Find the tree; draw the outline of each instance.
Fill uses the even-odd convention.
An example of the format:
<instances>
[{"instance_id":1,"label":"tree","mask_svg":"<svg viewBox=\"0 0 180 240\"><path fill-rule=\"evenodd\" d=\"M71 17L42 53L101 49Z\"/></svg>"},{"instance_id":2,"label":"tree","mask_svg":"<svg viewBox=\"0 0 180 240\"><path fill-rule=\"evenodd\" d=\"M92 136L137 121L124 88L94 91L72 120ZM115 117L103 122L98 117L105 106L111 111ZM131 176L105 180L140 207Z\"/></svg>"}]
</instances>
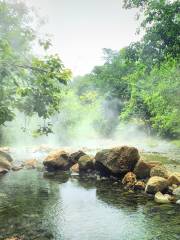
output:
<instances>
[{"instance_id":1,"label":"tree","mask_svg":"<svg viewBox=\"0 0 180 240\"><path fill-rule=\"evenodd\" d=\"M139 15L143 14L143 20L141 23L141 28L143 28L145 32L143 39L142 46L143 60L149 64L155 64L160 62L164 60L168 56L179 57L180 53L180 40L179 36L180 32L180 14L179 16L180 8L180 2L177 0L172 1L168 0L124 0L124 8L133 8L137 7L141 9ZM150 60L147 62L146 59Z\"/></svg>"},{"instance_id":2,"label":"tree","mask_svg":"<svg viewBox=\"0 0 180 240\"><path fill-rule=\"evenodd\" d=\"M34 13L22 2L0 1L0 35L1 39L0 44L0 119L0 125L4 124L7 121L11 121L15 115L15 108L23 112L28 116L36 114L41 118L45 120L49 118L60 109L61 93L63 89L63 85L66 85L71 76L70 70L66 69L60 59L57 55L51 56L46 55L43 57L39 58L33 54L32 47L35 41L39 41L41 45L46 51L51 44L48 40L39 40L36 32L32 26L32 22L34 21ZM38 128L38 133L46 133L51 132L49 125Z\"/></svg>"}]
</instances>

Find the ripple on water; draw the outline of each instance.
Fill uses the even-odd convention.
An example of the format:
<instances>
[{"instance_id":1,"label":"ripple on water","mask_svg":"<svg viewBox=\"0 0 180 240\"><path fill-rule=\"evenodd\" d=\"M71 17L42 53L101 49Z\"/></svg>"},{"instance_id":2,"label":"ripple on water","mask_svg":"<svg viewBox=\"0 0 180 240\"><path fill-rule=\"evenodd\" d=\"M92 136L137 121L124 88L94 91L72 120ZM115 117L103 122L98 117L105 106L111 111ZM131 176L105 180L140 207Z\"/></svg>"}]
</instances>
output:
<instances>
[{"instance_id":1,"label":"ripple on water","mask_svg":"<svg viewBox=\"0 0 180 240\"><path fill-rule=\"evenodd\" d=\"M15 235L24 236L24 239L30 239L81 240L97 239L98 240L107 240L111 239L116 240L132 240L143 239L148 240L157 239L161 240L175 239L179 239L180 233L179 229L180 223L179 211L180 205L157 205L145 195L141 194L136 194L123 191L119 185L114 185L110 182L106 181L102 182L75 177L70 179L68 175L59 174L54 176L43 176L43 173L33 170L21 170L21 171L9 174L0 180L1 189L0 192L0 239Z\"/></svg>"}]
</instances>

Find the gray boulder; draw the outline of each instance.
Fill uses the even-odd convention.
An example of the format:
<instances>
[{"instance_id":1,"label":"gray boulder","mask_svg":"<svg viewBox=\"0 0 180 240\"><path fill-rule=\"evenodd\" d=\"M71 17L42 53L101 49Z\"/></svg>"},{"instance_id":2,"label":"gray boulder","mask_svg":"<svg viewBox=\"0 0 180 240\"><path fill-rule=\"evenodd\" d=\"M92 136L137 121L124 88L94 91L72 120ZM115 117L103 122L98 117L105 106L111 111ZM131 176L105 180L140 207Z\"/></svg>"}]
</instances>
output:
<instances>
[{"instance_id":1,"label":"gray boulder","mask_svg":"<svg viewBox=\"0 0 180 240\"><path fill-rule=\"evenodd\" d=\"M101 151L96 154L95 159L95 167L98 172L99 170L100 175L107 176L111 176L109 175L120 177L124 176L126 173L131 172L133 171L136 164L140 157L137 149L133 147L124 146L110 149L106 149Z\"/></svg>"}]
</instances>

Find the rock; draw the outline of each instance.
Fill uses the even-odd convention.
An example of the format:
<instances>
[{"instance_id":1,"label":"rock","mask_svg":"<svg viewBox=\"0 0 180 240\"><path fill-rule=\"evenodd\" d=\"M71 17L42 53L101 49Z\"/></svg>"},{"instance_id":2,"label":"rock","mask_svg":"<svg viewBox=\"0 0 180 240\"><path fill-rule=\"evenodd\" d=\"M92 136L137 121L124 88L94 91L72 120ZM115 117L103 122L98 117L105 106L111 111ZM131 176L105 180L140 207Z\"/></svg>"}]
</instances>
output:
<instances>
[{"instance_id":1,"label":"rock","mask_svg":"<svg viewBox=\"0 0 180 240\"><path fill-rule=\"evenodd\" d=\"M28 169L35 169L37 167L38 163L39 162L35 159L29 159L31 160L26 160L24 164L24 166Z\"/></svg>"},{"instance_id":2,"label":"rock","mask_svg":"<svg viewBox=\"0 0 180 240\"><path fill-rule=\"evenodd\" d=\"M7 160L5 161L12 162L13 161L12 157L7 153L2 151L0 151L0 161L3 160Z\"/></svg>"},{"instance_id":3,"label":"rock","mask_svg":"<svg viewBox=\"0 0 180 240\"><path fill-rule=\"evenodd\" d=\"M132 172L128 172L124 177L122 181L122 184L126 185L127 188L131 188L134 187L135 183L137 182L136 175Z\"/></svg>"},{"instance_id":4,"label":"rock","mask_svg":"<svg viewBox=\"0 0 180 240\"><path fill-rule=\"evenodd\" d=\"M8 173L8 169L2 168L0 166L0 176L5 174Z\"/></svg>"},{"instance_id":5,"label":"rock","mask_svg":"<svg viewBox=\"0 0 180 240\"><path fill-rule=\"evenodd\" d=\"M146 162L142 160L138 161L138 162L135 167L134 172L136 174L137 178L141 179L145 179L150 177L150 173L151 169L157 165L161 164L158 162Z\"/></svg>"},{"instance_id":6,"label":"rock","mask_svg":"<svg viewBox=\"0 0 180 240\"><path fill-rule=\"evenodd\" d=\"M110 149L106 149L101 151L96 154L95 159L95 166L96 170L100 172L101 175L108 176L112 175L120 177L131 171L133 171L136 164L140 157L137 149L133 147L122 146L124 147L119 147Z\"/></svg>"},{"instance_id":7,"label":"rock","mask_svg":"<svg viewBox=\"0 0 180 240\"><path fill-rule=\"evenodd\" d=\"M12 171L18 171L24 168L22 167L24 166L13 166L12 169Z\"/></svg>"},{"instance_id":8,"label":"rock","mask_svg":"<svg viewBox=\"0 0 180 240\"><path fill-rule=\"evenodd\" d=\"M180 185L180 173L178 173L174 172L176 173L171 173L169 177L168 176L168 181L169 185L174 185L172 184L179 185Z\"/></svg>"},{"instance_id":9,"label":"rock","mask_svg":"<svg viewBox=\"0 0 180 240\"><path fill-rule=\"evenodd\" d=\"M87 172L88 170L92 171L90 170L94 170L94 161L93 157L91 157L88 155L84 155L82 156L81 156L78 162L79 166L79 171L82 172Z\"/></svg>"},{"instance_id":10,"label":"rock","mask_svg":"<svg viewBox=\"0 0 180 240\"><path fill-rule=\"evenodd\" d=\"M152 167L150 171L150 175L151 177L156 176L163 177L164 178L168 178L168 170L162 165L157 165L153 167Z\"/></svg>"},{"instance_id":11,"label":"rock","mask_svg":"<svg viewBox=\"0 0 180 240\"><path fill-rule=\"evenodd\" d=\"M177 188L178 186L176 184L172 184L172 186L173 190Z\"/></svg>"},{"instance_id":12,"label":"rock","mask_svg":"<svg viewBox=\"0 0 180 240\"><path fill-rule=\"evenodd\" d=\"M52 152L45 158L45 160L43 162L44 166L46 167L48 171L62 170L64 171L68 170L71 166L71 165L68 160L69 158L69 156L67 152L61 150L57 150Z\"/></svg>"},{"instance_id":13,"label":"rock","mask_svg":"<svg viewBox=\"0 0 180 240\"><path fill-rule=\"evenodd\" d=\"M147 183L145 190L148 193L155 194L155 193L160 191L161 192L166 189L168 188L168 183L167 179L161 177L155 176L154 176L150 178Z\"/></svg>"},{"instance_id":14,"label":"rock","mask_svg":"<svg viewBox=\"0 0 180 240\"><path fill-rule=\"evenodd\" d=\"M171 203L173 201L173 197L168 194L163 194L160 192L158 192L156 193L154 198L155 202L160 203Z\"/></svg>"},{"instance_id":15,"label":"rock","mask_svg":"<svg viewBox=\"0 0 180 240\"><path fill-rule=\"evenodd\" d=\"M73 165L70 169L71 172L74 173L79 173L79 163L77 163Z\"/></svg>"},{"instance_id":16,"label":"rock","mask_svg":"<svg viewBox=\"0 0 180 240\"><path fill-rule=\"evenodd\" d=\"M12 166L10 162L9 161L4 159L0 159L0 167L5 169L10 170Z\"/></svg>"},{"instance_id":17,"label":"rock","mask_svg":"<svg viewBox=\"0 0 180 240\"><path fill-rule=\"evenodd\" d=\"M176 198L177 199L179 200L180 198L180 186L178 187L177 188L173 190L173 194Z\"/></svg>"},{"instance_id":18,"label":"rock","mask_svg":"<svg viewBox=\"0 0 180 240\"><path fill-rule=\"evenodd\" d=\"M172 195L173 194L173 190L172 186L168 186L167 193L168 194Z\"/></svg>"},{"instance_id":19,"label":"rock","mask_svg":"<svg viewBox=\"0 0 180 240\"><path fill-rule=\"evenodd\" d=\"M83 151L79 150L79 151L72 153L69 157L69 161L72 165L77 163L80 157L84 155L86 155Z\"/></svg>"},{"instance_id":20,"label":"rock","mask_svg":"<svg viewBox=\"0 0 180 240\"><path fill-rule=\"evenodd\" d=\"M145 190L146 184L142 181L137 181L135 185L134 186L134 190L142 190L140 191Z\"/></svg>"},{"instance_id":21,"label":"rock","mask_svg":"<svg viewBox=\"0 0 180 240\"><path fill-rule=\"evenodd\" d=\"M12 167L11 163L13 160L10 155L5 152L1 151L0 152L0 175L3 175L7 173Z\"/></svg>"}]
</instances>

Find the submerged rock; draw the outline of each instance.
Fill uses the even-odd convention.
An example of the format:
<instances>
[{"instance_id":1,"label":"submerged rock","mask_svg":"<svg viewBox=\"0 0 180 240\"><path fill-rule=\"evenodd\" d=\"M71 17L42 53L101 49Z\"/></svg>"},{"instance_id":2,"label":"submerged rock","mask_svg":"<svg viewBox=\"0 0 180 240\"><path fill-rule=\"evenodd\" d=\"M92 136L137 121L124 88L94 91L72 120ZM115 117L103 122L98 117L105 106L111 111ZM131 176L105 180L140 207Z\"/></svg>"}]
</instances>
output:
<instances>
[{"instance_id":1,"label":"submerged rock","mask_svg":"<svg viewBox=\"0 0 180 240\"><path fill-rule=\"evenodd\" d=\"M166 189L168 188L168 183L167 179L161 177L155 176L154 176L150 178L147 183L145 190L148 193L155 194L155 193L160 191L161 192Z\"/></svg>"},{"instance_id":2,"label":"submerged rock","mask_svg":"<svg viewBox=\"0 0 180 240\"><path fill-rule=\"evenodd\" d=\"M150 173L151 169L157 165L161 164L158 162L146 162L142 160L138 161L138 162L135 167L134 172L136 174L137 178L141 179L145 179L150 177Z\"/></svg>"},{"instance_id":3,"label":"submerged rock","mask_svg":"<svg viewBox=\"0 0 180 240\"><path fill-rule=\"evenodd\" d=\"M165 178L168 178L169 173L167 169L162 165L156 165L156 166L151 168L150 172L150 176L153 177L153 176L157 176Z\"/></svg>"},{"instance_id":4,"label":"submerged rock","mask_svg":"<svg viewBox=\"0 0 180 240\"><path fill-rule=\"evenodd\" d=\"M163 194L160 192L158 192L156 193L154 198L155 202L160 203L171 203L173 201L173 197L171 195L167 194Z\"/></svg>"},{"instance_id":5,"label":"submerged rock","mask_svg":"<svg viewBox=\"0 0 180 240\"><path fill-rule=\"evenodd\" d=\"M69 159L69 154L66 152L61 150L58 150L51 152L45 159L43 162L44 165L49 171L60 170L66 171L67 170L71 167L71 165L68 159Z\"/></svg>"},{"instance_id":6,"label":"submerged rock","mask_svg":"<svg viewBox=\"0 0 180 240\"><path fill-rule=\"evenodd\" d=\"M136 164L140 157L137 149L133 147L123 146L124 147L119 147L110 149L106 149L101 151L96 154L95 159L95 164L96 170L100 172L101 175L108 176L112 175L120 177L125 175L128 172L133 171Z\"/></svg>"},{"instance_id":7,"label":"submerged rock","mask_svg":"<svg viewBox=\"0 0 180 240\"><path fill-rule=\"evenodd\" d=\"M84 155L82 156L81 156L78 162L79 166L79 172L85 172L94 170L94 161L93 157L92 157L88 155Z\"/></svg>"},{"instance_id":8,"label":"submerged rock","mask_svg":"<svg viewBox=\"0 0 180 240\"><path fill-rule=\"evenodd\" d=\"M122 184L126 185L127 188L131 188L134 187L135 183L137 182L136 175L132 172L128 172L124 177L122 181Z\"/></svg>"}]
</instances>

